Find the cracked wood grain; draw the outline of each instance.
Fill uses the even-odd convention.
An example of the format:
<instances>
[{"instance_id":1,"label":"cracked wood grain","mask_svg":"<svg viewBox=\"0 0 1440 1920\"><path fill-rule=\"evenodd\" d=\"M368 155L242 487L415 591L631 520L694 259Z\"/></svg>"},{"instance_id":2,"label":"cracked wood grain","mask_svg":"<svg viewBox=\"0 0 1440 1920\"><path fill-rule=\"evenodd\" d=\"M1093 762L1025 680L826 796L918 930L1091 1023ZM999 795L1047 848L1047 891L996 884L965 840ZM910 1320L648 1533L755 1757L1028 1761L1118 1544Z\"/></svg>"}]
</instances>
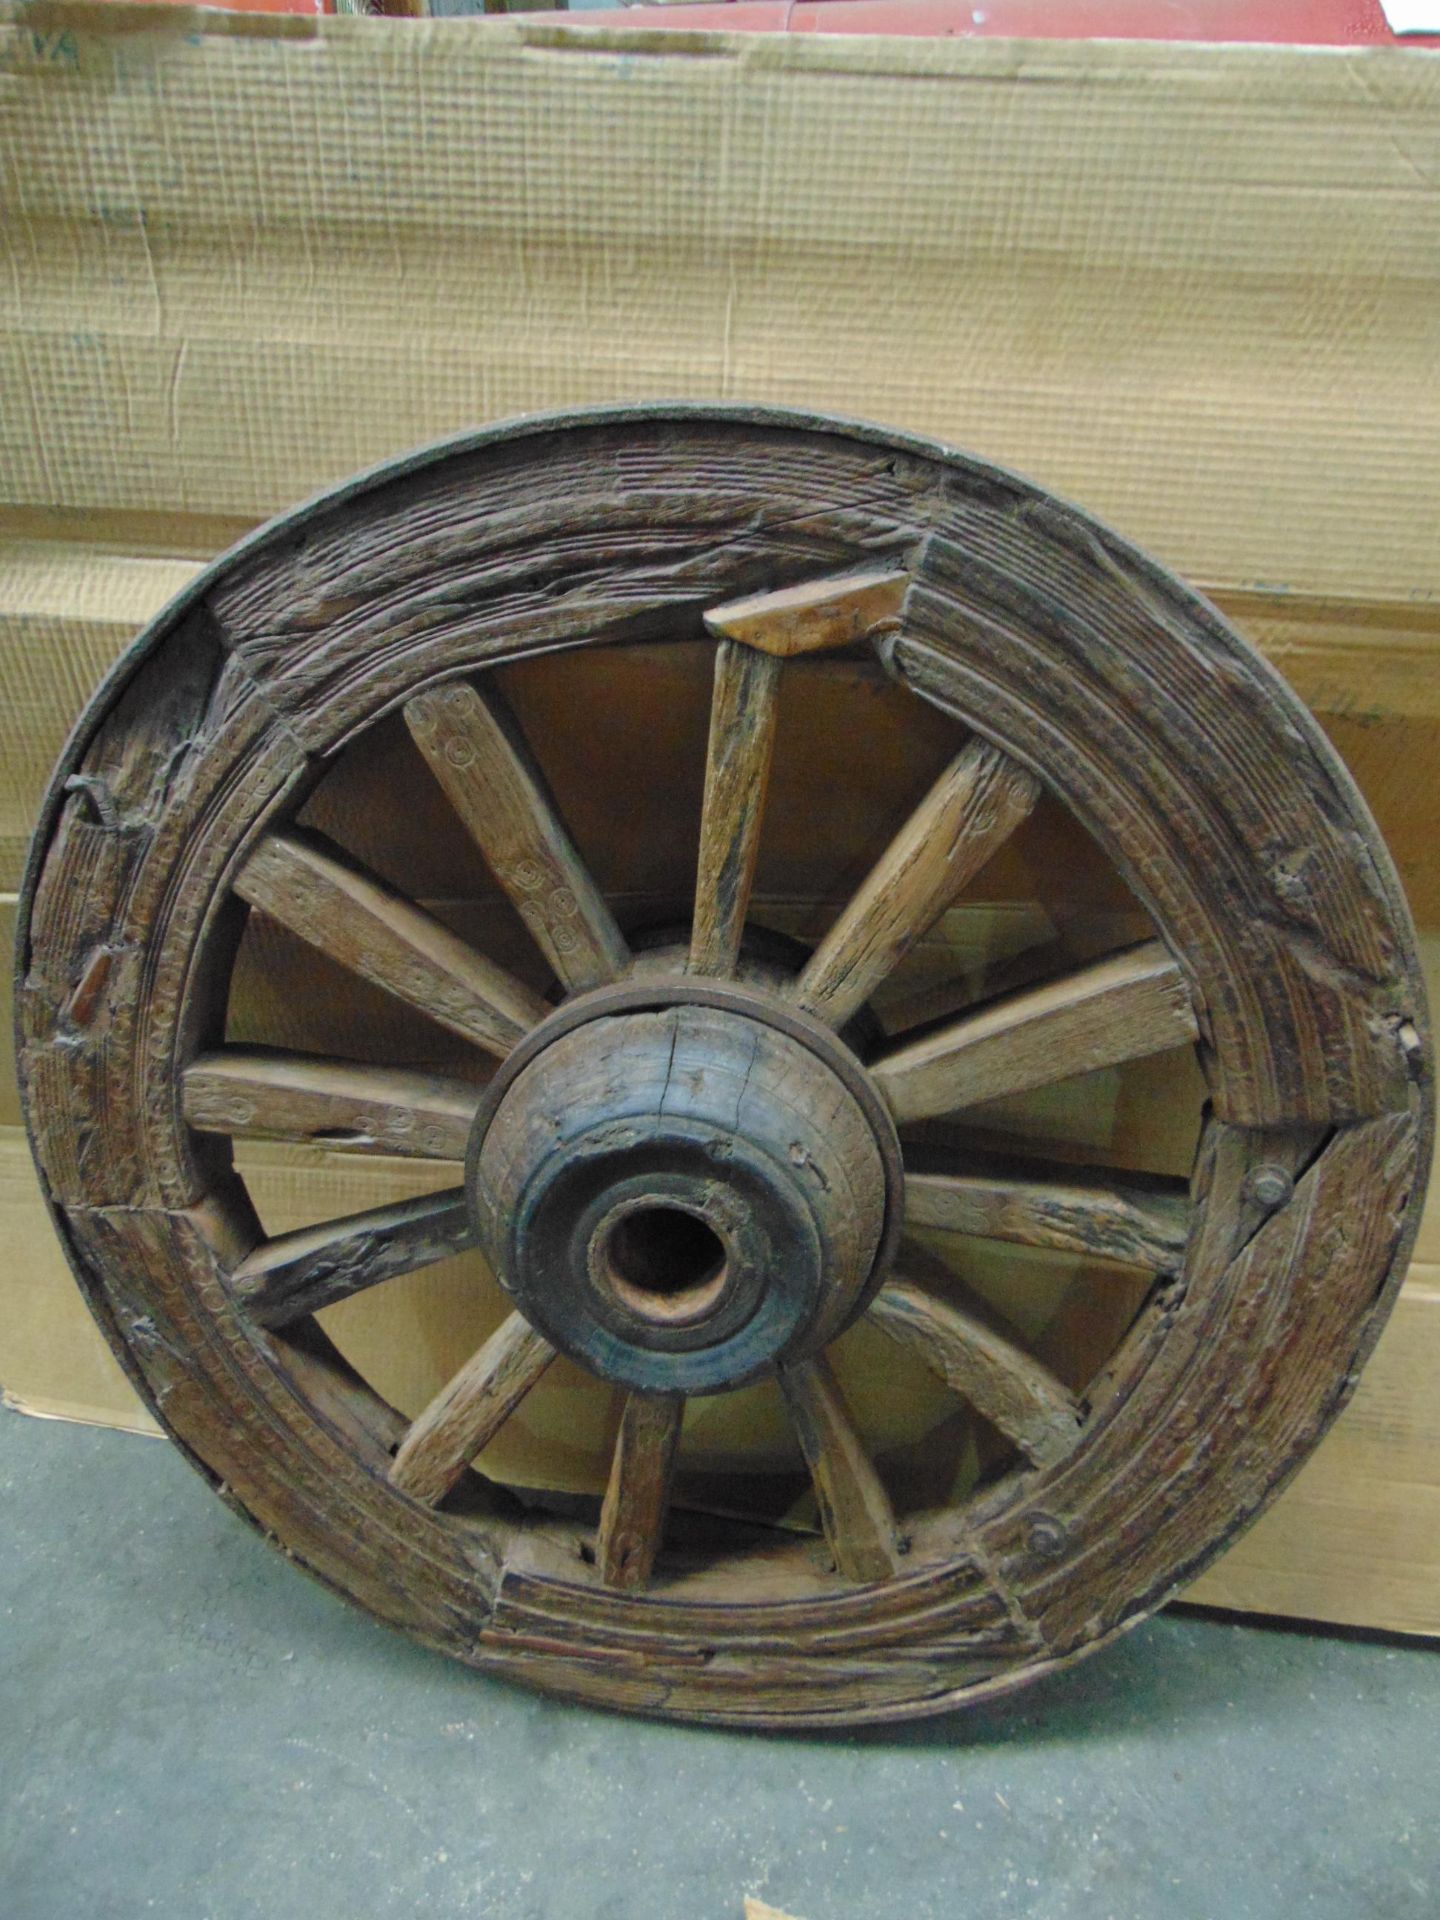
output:
<instances>
[{"instance_id":1,"label":"cracked wood grain","mask_svg":"<svg viewBox=\"0 0 1440 1920\"><path fill-rule=\"evenodd\" d=\"M802 970L794 993L805 1010L835 1026L843 1026L899 963L911 947L1028 816L1040 792L1034 779L991 745L974 741L957 755L890 844Z\"/></svg>"},{"instance_id":2,"label":"cracked wood grain","mask_svg":"<svg viewBox=\"0 0 1440 1920\"><path fill-rule=\"evenodd\" d=\"M445 1497L468 1465L484 1448L553 1362L556 1351L519 1314L512 1313L412 1424L395 1455L388 1477L393 1485L417 1501L433 1506Z\"/></svg>"},{"instance_id":3,"label":"cracked wood grain","mask_svg":"<svg viewBox=\"0 0 1440 1920\"><path fill-rule=\"evenodd\" d=\"M883 1581L894 1575L899 1563L899 1539L890 1499L863 1446L830 1365L824 1356L780 1366L777 1372L816 1492L825 1534L838 1570L853 1581Z\"/></svg>"},{"instance_id":4,"label":"cracked wood grain","mask_svg":"<svg viewBox=\"0 0 1440 1920\"><path fill-rule=\"evenodd\" d=\"M183 1112L190 1125L209 1132L309 1140L324 1145L444 1160L463 1160L480 1097L475 1086L439 1075L259 1049L232 1048L200 1057L182 1071Z\"/></svg>"},{"instance_id":5,"label":"cracked wood grain","mask_svg":"<svg viewBox=\"0 0 1440 1920\"><path fill-rule=\"evenodd\" d=\"M602 986L617 980L629 962L629 951L607 903L580 856L527 741L496 687L456 682L412 697L403 710L413 740L564 986L574 992Z\"/></svg>"},{"instance_id":6,"label":"cracked wood grain","mask_svg":"<svg viewBox=\"0 0 1440 1920\"><path fill-rule=\"evenodd\" d=\"M1185 1252L1193 1215L1184 1181L1153 1176L1117 1174L1112 1170L989 1154L915 1150L908 1157L906 1181L906 1225L1065 1251L1166 1273L1176 1271Z\"/></svg>"},{"instance_id":7,"label":"cracked wood grain","mask_svg":"<svg viewBox=\"0 0 1440 1920\"><path fill-rule=\"evenodd\" d=\"M249 1313L264 1326L281 1327L399 1275L418 1270L473 1246L475 1240L463 1189L457 1188L376 1208L270 1238L243 1259L232 1274L232 1288Z\"/></svg>"},{"instance_id":8,"label":"cracked wood grain","mask_svg":"<svg viewBox=\"0 0 1440 1920\"><path fill-rule=\"evenodd\" d=\"M626 1592L648 1584L660 1544L685 1403L682 1395L631 1393L625 1401L600 1518L595 1557L605 1585Z\"/></svg>"},{"instance_id":9,"label":"cracked wood grain","mask_svg":"<svg viewBox=\"0 0 1440 1920\"><path fill-rule=\"evenodd\" d=\"M547 1010L537 996L403 896L353 865L320 836L292 831L267 834L233 883L237 893L323 953L486 1051L503 1058Z\"/></svg>"},{"instance_id":10,"label":"cracked wood grain","mask_svg":"<svg viewBox=\"0 0 1440 1920\"><path fill-rule=\"evenodd\" d=\"M899 1122L936 1116L1195 1041L1198 1026L1184 976L1161 943L1151 942L1081 968L1054 981L1012 995L885 1054L871 1070Z\"/></svg>"},{"instance_id":11,"label":"cracked wood grain","mask_svg":"<svg viewBox=\"0 0 1440 1920\"><path fill-rule=\"evenodd\" d=\"M729 979L735 973L756 866L775 735L780 659L724 639L716 653L694 915L688 964L690 972Z\"/></svg>"}]
</instances>

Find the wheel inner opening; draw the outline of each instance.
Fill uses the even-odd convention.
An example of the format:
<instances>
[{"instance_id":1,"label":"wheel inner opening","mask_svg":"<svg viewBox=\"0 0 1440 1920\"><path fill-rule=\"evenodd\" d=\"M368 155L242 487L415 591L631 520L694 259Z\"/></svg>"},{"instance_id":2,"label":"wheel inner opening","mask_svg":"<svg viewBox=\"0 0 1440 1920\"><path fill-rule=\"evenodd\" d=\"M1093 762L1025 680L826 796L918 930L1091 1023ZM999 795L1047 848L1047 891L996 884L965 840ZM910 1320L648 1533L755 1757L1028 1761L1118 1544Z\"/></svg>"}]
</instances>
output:
<instances>
[{"instance_id":1,"label":"wheel inner opening","mask_svg":"<svg viewBox=\"0 0 1440 1920\"><path fill-rule=\"evenodd\" d=\"M600 1265L611 1288L632 1312L667 1323L698 1318L718 1303L727 1283L728 1255L723 1241L704 1219L684 1208L667 1204L645 1204L621 1215L606 1228Z\"/></svg>"}]
</instances>

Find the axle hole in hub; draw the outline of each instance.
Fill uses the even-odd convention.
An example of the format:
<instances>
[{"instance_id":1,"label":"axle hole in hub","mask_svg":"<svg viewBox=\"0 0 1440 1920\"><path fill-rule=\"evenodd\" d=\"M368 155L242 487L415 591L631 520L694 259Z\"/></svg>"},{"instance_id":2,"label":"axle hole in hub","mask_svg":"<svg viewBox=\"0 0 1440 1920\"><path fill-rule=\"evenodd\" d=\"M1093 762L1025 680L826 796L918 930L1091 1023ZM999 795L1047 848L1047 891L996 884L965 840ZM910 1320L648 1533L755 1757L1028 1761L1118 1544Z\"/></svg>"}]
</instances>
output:
<instances>
[{"instance_id":1,"label":"axle hole in hub","mask_svg":"<svg viewBox=\"0 0 1440 1920\"><path fill-rule=\"evenodd\" d=\"M703 1218L675 1205L648 1204L624 1213L605 1231L600 1266L612 1293L631 1311L653 1321L674 1324L701 1318L717 1304L726 1285L728 1260L725 1244Z\"/></svg>"}]
</instances>

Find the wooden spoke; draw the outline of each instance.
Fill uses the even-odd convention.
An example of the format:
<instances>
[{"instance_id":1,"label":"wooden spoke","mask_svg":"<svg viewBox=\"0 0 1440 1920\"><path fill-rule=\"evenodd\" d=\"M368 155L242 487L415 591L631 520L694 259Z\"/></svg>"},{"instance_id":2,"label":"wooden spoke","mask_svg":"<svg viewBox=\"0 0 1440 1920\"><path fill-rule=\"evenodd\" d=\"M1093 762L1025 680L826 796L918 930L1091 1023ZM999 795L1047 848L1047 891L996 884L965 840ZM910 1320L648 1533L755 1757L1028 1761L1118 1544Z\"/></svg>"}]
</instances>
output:
<instances>
[{"instance_id":1,"label":"wooden spoke","mask_svg":"<svg viewBox=\"0 0 1440 1920\"><path fill-rule=\"evenodd\" d=\"M898 1569L899 1543L891 1502L859 1438L828 1359L821 1356L776 1369L814 1485L824 1530L839 1572L854 1581L872 1582L890 1578Z\"/></svg>"},{"instance_id":2,"label":"wooden spoke","mask_svg":"<svg viewBox=\"0 0 1440 1920\"><path fill-rule=\"evenodd\" d=\"M392 1462L388 1478L396 1487L425 1504L437 1505L538 1381L555 1357L555 1350L517 1311L510 1315L413 1423Z\"/></svg>"},{"instance_id":3,"label":"wooden spoke","mask_svg":"<svg viewBox=\"0 0 1440 1920\"><path fill-rule=\"evenodd\" d=\"M334 847L312 835L291 832L267 834L240 873L235 891L311 945L482 1048L502 1058L547 1011L537 996L414 904L342 859Z\"/></svg>"},{"instance_id":4,"label":"wooden spoke","mask_svg":"<svg viewBox=\"0 0 1440 1920\"><path fill-rule=\"evenodd\" d=\"M801 972L794 994L804 1008L837 1027L849 1019L960 891L1028 816L1038 796L1038 785L1024 769L987 743L972 742L955 758L898 833Z\"/></svg>"},{"instance_id":5,"label":"wooden spoke","mask_svg":"<svg viewBox=\"0 0 1440 1920\"><path fill-rule=\"evenodd\" d=\"M1199 1029L1183 975L1160 942L1152 942L1090 964L1057 980L1008 996L882 1057L870 1070L896 1117L901 1122L935 1116L1194 1041Z\"/></svg>"},{"instance_id":6,"label":"wooden spoke","mask_svg":"<svg viewBox=\"0 0 1440 1920\"><path fill-rule=\"evenodd\" d=\"M1050 1372L995 1328L978 1300L969 1309L941 1301L920 1287L897 1279L883 1286L868 1311L872 1322L895 1341L910 1348L957 1393L1021 1450L1036 1465L1046 1465L1061 1457L1076 1441L1080 1416L1077 1402Z\"/></svg>"},{"instance_id":7,"label":"wooden spoke","mask_svg":"<svg viewBox=\"0 0 1440 1920\"><path fill-rule=\"evenodd\" d=\"M480 1096L476 1087L442 1076L279 1052L236 1048L202 1056L184 1070L183 1109L186 1120L197 1129L228 1134L257 1134L433 1159L463 1159Z\"/></svg>"},{"instance_id":8,"label":"wooden spoke","mask_svg":"<svg viewBox=\"0 0 1440 1920\"><path fill-rule=\"evenodd\" d=\"M754 875L773 748L781 658L729 640L721 640L716 656L694 917L689 962L690 972L729 978L735 972Z\"/></svg>"},{"instance_id":9,"label":"wooden spoke","mask_svg":"<svg viewBox=\"0 0 1440 1920\"><path fill-rule=\"evenodd\" d=\"M705 612L705 627L718 638L729 639L781 658L832 649L860 641L879 624L899 617L910 576L899 570L883 570L828 578L749 597Z\"/></svg>"},{"instance_id":10,"label":"wooden spoke","mask_svg":"<svg viewBox=\"0 0 1440 1920\"><path fill-rule=\"evenodd\" d=\"M629 961L629 951L610 910L572 842L543 774L498 689L459 682L412 698L404 707L406 721L419 749L561 981L568 990L579 991L615 982Z\"/></svg>"},{"instance_id":11,"label":"wooden spoke","mask_svg":"<svg viewBox=\"0 0 1440 1920\"><path fill-rule=\"evenodd\" d=\"M970 1153L913 1158L905 1180L906 1224L923 1227L1076 1253L1166 1273L1177 1269L1185 1253L1192 1215L1186 1182L1153 1176L1112 1174L1109 1170Z\"/></svg>"},{"instance_id":12,"label":"wooden spoke","mask_svg":"<svg viewBox=\"0 0 1440 1920\"><path fill-rule=\"evenodd\" d=\"M660 1543L668 1501L669 1487L685 1404L683 1395L631 1392L624 1407L602 1508L597 1543L597 1561L604 1584L623 1591L638 1589L648 1582Z\"/></svg>"},{"instance_id":13,"label":"wooden spoke","mask_svg":"<svg viewBox=\"0 0 1440 1920\"><path fill-rule=\"evenodd\" d=\"M401 1274L418 1270L471 1246L474 1240L463 1188L454 1188L283 1234L261 1244L232 1274L232 1287L253 1318L275 1329Z\"/></svg>"}]
</instances>

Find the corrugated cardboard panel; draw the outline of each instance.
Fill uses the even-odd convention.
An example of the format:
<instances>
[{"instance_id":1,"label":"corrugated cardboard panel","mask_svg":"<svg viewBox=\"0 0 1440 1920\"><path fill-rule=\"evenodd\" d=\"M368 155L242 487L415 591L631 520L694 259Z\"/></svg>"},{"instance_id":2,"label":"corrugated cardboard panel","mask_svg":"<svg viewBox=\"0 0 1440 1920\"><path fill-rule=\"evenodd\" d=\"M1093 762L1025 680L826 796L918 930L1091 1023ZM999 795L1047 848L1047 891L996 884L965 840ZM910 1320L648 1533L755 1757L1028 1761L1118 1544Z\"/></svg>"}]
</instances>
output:
<instances>
[{"instance_id":1,"label":"corrugated cardboard panel","mask_svg":"<svg viewBox=\"0 0 1440 1920\"><path fill-rule=\"evenodd\" d=\"M81 545L0 540L0 869L0 888L17 887L39 802L64 740L96 686L137 632L196 572L195 562L109 555Z\"/></svg>"},{"instance_id":2,"label":"corrugated cardboard panel","mask_svg":"<svg viewBox=\"0 0 1440 1920\"><path fill-rule=\"evenodd\" d=\"M13 894L0 894L0 1127L19 1126L21 1120L14 1048L14 981L11 958L14 949L17 914L17 900Z\"/></svg>"},{"instance_id":3,"label":"corrugated cardboard panel","mask_svg":"<svg viewBox=\"0 0 1440 1920\"><path fill-rule=\"evenodd\" d=\"M1440 922L1431 781L1440 724L1440 461L1440 58L1264 49L623 36L563 26L253 19L172 9L0 5L0 869L12 888L44 775L83 697L138 627L207 556L256 520L378 458L502 415L613 399L724 398L851 412L950 439L1072 495L1212 592L1326 720L1386 830L1423 922ZM1212 1601L1436 1631L1440 1209L1432 1207L1400 1310L1345 1420L1277 1508L1197 1591ZM148 1424L82 1307L40 1203L21 1139L0 1133L0 1382L26 1405L120 1424ZM414 1406L485 1328L499 1303L451 1262L340 1310L335 1332L402 1405ZM251 1177L268 1216L373 1203L415 1173L257 1149ZM594 1472L611 1414L558 1373L510 1444L543 1443L561 1481ZM0 1122L16 1119L7 1073Z\"/></svg>"},{"instance_id":4,"label":"corrugated cardboard panel","mask_svg":"<svg viewBox=\"0 0 1440 1920\"><path fill-rule=\"evenodd\" d=\"M404 446L523 409L669 393L838 408L955 440L1079 499L1194 578L1405 604L1440 587L1440 474L1431 454L1440 426L1440 59L1418 52L776 36L616 35L598 29L435 20L396 31L384 23L10 5L2 15L9 167L0 306L0 463L4 498L19 505L261 516Z\"/></svg>"},{"instance_id":5,"label":"corrugated cardboard panel","mask_svg":"<svg viewBox=\"0 0 1440 1920\"><path fill-rule=\"evenodd\" d=\"M1440 933L1440 788L1434 776L1440 768L1440 720L1403 717L1382 721L1362 710L1347 717L1321 714L1321 723L1356 781L1384 837L1398 871L1423 942ZM1439 1004L1440 974L1431 966L1429 990L1432 1010ZM1430 670L1440 682L1440 663Z\"/></svg>"},{"instance_id":6,"label":"corrugated cardboard panel","mask_svg":"<svg viewBox=\"0 0 1440 1920\"><path fill-rule=\"evenodd\" d=\"M0 1125L0 1346L0 1393L6 1402L30 1412L149 1432L157 1430L94 1323L73 1278L44 1203L23 1131Z\"/></svg>"},{"instance_id":7,"label":"corrugated cardboard panel","mask_svg":"<svg viewBox=\"0 0 1440 1920\"><path fill-rule=\"evenodd\" d=\"M1430 1635L1440 1634L1440 1402L1434 1387L1440 1372L1440 1267L1416 1267L1346 1413L1275 1505L1184 1597L1197 1603Z\"/></svg>"}]
</instances>

